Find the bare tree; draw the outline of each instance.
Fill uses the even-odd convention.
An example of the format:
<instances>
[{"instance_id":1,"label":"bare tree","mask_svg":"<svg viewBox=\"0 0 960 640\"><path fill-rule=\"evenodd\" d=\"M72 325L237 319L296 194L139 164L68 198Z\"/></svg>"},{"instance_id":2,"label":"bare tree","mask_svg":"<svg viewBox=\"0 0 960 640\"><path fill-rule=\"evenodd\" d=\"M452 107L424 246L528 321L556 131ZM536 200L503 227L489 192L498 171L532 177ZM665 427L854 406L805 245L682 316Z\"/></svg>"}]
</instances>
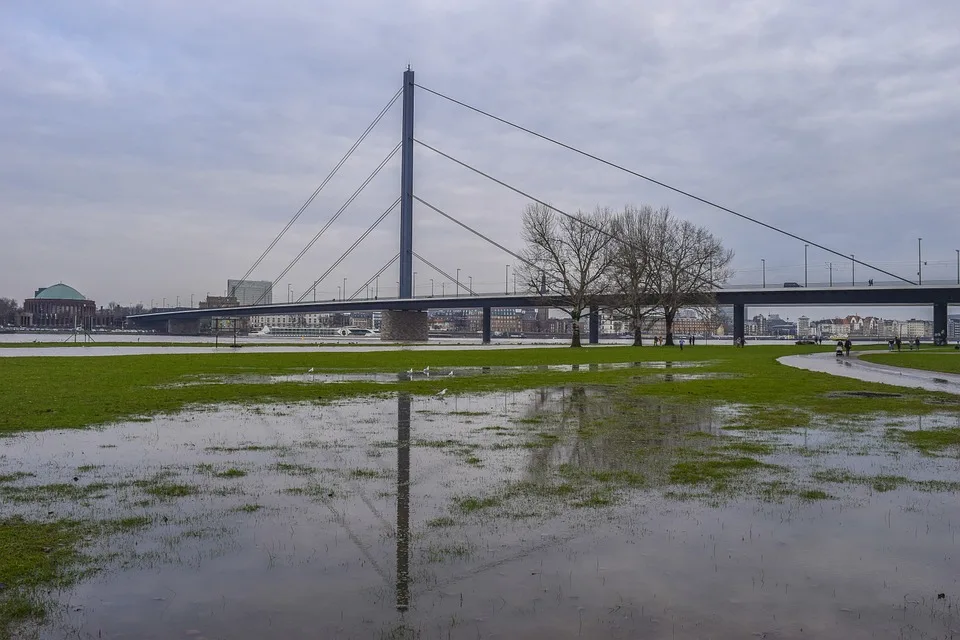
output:
<instances>
[{"instance_id":1,"label":"bare tree","mask_svg":"<svg viewBox=\"0 0 960 640\"><path fill-rule=\"evenodd\" d=\"M657 297L652 270L660 264L655 255L662 247L662 231L667 227L664 223L669 217L669 209L661 208L655 211L649 204L638 207L627 205L623 211L612 218L611 229L617 240L610 245L611 257L611 278L613 291L618 299L618 310L629 320L634 337L634 346L641 346L644 319L659 308L661 300Z\"/></svg>"},{"instance_id":2,"label":"bare tree","mask_svg":"<svg viewBox=\"0 0 960 640\"><path fill-rule=\"evenodd\" d=\"M6 298L0 297L0 325L7 324L16 324L16 318L17 312L21 310L20 306L17 301L11 298Z\"/></svg>"},{"instance_id":3,"label":"bare tree","mask_svg":"<svg viewBox=\"0 0 960 640\"><path fill-rule=\"evenodd\" d=\"M598 207L593 214L587 215L580 211L569 217L558 213L544 205L534 203L527 206L523 215L523 236L526 246L522 254L525 262L519 270L525 284L529 289L538 290L545 288L547 293L558 296L563 300L558 308L570 315L573 326L572 347L581 347L579 322L585 309L589 308L594 297L609 292L609 269L613 255L608 249L613 237L610 231L611 212Z\"/></svg>"},{"instance_id":4,"label":"bare tree","mask_svg":"<svg viewBox=\"0 0 960 640\"><path fill-rule=\"evenodd\" d=\"M714 306L716 301L712 291L731 277L730 264L733 258L733 251L725 248L720 240L712 235L707 229L673 217L665 208L664 215L655 219L651 242L660 249L651 252L650 289L663 311L666 329L666 344L673 345L673 320L682 306Z\"/></svg>"}]
</instances>

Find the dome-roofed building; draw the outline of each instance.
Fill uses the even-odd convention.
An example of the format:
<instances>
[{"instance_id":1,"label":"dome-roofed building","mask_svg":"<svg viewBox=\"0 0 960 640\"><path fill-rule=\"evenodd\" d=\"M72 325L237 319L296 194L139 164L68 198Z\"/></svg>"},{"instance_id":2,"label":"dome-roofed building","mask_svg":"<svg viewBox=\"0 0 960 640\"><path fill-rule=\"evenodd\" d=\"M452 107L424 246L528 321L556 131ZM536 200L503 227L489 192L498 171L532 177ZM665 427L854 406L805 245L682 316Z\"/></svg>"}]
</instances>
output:
<instances>
[{"instance_id":1,"label":"dome-roofed building","mask_svg":"<svg viewBox=\"0 0 960 640\"><path fill-rule=\"evenodd\" d=\"M79 327L87 330L92 329L96 308L95 301L86 299L79 291L61 282L47 287L36 289L34 298L25 300L21 324L41 328L66 328L71 329Z\"/></svg>"}]
</instances>

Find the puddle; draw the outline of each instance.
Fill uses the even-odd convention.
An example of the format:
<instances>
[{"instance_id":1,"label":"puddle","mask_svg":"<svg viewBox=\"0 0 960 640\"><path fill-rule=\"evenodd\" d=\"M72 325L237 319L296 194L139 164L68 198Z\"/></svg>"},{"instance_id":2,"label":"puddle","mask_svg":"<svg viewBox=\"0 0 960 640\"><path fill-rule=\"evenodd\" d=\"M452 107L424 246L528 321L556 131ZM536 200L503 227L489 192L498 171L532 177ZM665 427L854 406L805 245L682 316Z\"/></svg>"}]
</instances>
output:
<instances>
[{"instance_id":1,"label":"puddle","mask_svg":"<svg viewBox=\"0 0 960 640\"><path fill-rule=\"evenodd\" d=\"M342 373L309 371L279 375L193 376L184 381L167 385L161 388L231 384L268 384L287 383L320 384L360 382L386 384L405 381L428 381L440 378L471 377L486 375L496 375L525 374L541 372L591 372L630 369L648 369L663 370L697 368L707 366L711 362L701 361L672 362L666 361L638 362L524 366L441 367L432 369L428 368L394 373L372 372L367 373L359 372ZM701 379L694 376L683 377L678 375L677 380L688 379Z\"/></svg>"},{"instance_id":2,"label":"puddle","mask_svg":"<svg viewBox=\"0 0 960 640\"><path fill-rule=\"evenodd\" d=\"M837 398L852 397L875 398L893 398L902 397L902 394L896 393L865 391L838 391L828 393L826 397Z\"/></svg>"},{"instance_id":3,"label":"puddle","mask_svg":"<svg viewBox=\"0 0 960 640\"><path fill-rule=\"evenodd\" d=\"M96 575L54 598L61 604L35 635L40 638L621 638L774 637L778 638L947 637L959 624L960 587L955 572L960 501L957 491L920 491L912 481L960 479L960 462L951 457L931 458L884 439L889 426L911 427L915 420L878 418L857 431L829 428L758 434L722 429L742 409L732 404L718 407L575 387L440 398L391 397L315 405L223 407L96 429L31 433L4 439L0 473L15 478L0 484L2 515L91 519L142 518L146 526L102 541L90 551L115 554ZM701 465L737 490L696 499L680 495L711 490L677 482L678 460ZM763 462L739 484L714 462L746 458ZM791 484L828 493L831 499L805 500L795 493L770 501L761 498ZM957 421L954 415L919 420L921 429Z\"/></svg>"}]
</instances>

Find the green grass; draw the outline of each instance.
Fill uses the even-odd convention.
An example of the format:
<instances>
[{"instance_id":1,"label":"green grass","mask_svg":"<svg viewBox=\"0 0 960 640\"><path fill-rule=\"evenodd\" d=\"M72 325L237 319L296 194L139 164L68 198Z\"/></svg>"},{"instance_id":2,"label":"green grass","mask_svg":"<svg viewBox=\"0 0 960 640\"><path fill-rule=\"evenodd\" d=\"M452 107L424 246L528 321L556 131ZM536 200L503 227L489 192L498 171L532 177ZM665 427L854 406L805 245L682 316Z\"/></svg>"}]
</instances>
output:
<instances>
[{"instance_id":1,"label":"green grass","mask_svg":"<svg viewBox=\"0 0 960 640\"><path fill-rule=\"evenodd\" d=\"M350 471L349 475L353 478L360 479L368 479L381 478L386 476L384 471L373 469L358 468Z\"/></svg>"},{"instance_id":2,"label":"green grass","mask_svg":"<svg viewBox=\"0 0 960 640\"><path fill-rule=\"evenodd\" d=\"M0 521L0 582L6 586L0 592L0 639L14 638L17 624L43 619L46 611L40 591L45 588L69 586L78 576L69 570L79 559L78 545L85 533L83 525L75 521L36 522L14 517Z\"/></svg>"},{"instance_id":3,"label":"green grass","mask_svg":"<svg viewBox=\"0 0 960 640\"><path fill-rule=\"evenodd\" d=\"M248 472L235 468L229 468L229 469L215 473L214 476L220 478L237 478L246 476Z\"/></svg>"},{"instance_id":4,"label":"green grass","mask_svg":"<svg viewBox=\"0 0 960 640\"><path fill-rule=\"evenodd\" d=\"M297 476L305 476L314 474L316 472L316 468L308 465L281 462L274 465L272 468L280 473Z\"/></svg>"},{"instance_id":5,"label":"green grass","mask_svg":"<svg viewBox=\"0 0 960 640\"><path fill-rule=\"evenodd\" d=\"M741 456L728 458L709 458L705 457L680 461L674 464L669 473L669 481L674 484L685 484L692 485L712 482L724 484L744 474L766 468L775 468L750 457Z\"/></svg>"},{"instance_id":6,"label":"green grass","mask_svg":"<svg viewBox=\"0 0 960 640\"><path fill-rule=\"evenodd\" d=\"M249 503L240 506L234 509L235 511L245 513L254 513L262 509L262 505Z\"/></svg>"},{"instance_id":7,"label":"green grass","mask_svg":"<svg viewBox=\"0 0 960 640\"><path fill-rule=\"evenodd\" d=\"M4 474L0 474L0 483L5 483L14 482L20 479L28 477L34 477L35 474L27 472L14 472L16 473Z\"/></svg>"},{"instance_id":8,"label":"green grass","mask_svg":"<svg viewBox=\"0 0 960 640\"><path fill-rule=\"evenodd\" d=\"M192 405L223 403L256 404L299 401L328 402L338 398L384 394L386 385L362 382L318 386L295 383L180 386L176 384L200 375L223 377L298 373L312 367L324 372L404 371L408 368L574 364L663 360L663 349L610 346L575 350L551 348L368 352L174 354L88 358L27 357L6 359L0 369L0 433L85 426L176 411ZM728 402L733 399L746 406L742 428L775 428L805 426L810 412L832 415L867 413L877 411L914 415L944 408L960 408L960 397L896 388L903 398L845 398L840 403L829 393L862 390L885 391L889 387L785 367L774 360L785 354L821 351L825 348L776 345L733 349L722 345L670 351L671 360L707 362L698 372L734 374L729 377L670 383L638 369L579 372L537 371L389 384L389 389L427 395L447 386L452 394L570 384L615 384L637 378L645 382L636 388L636 394L693 398L699 401ZM543 423L545 416L517 420L521 424ZM211 449L227 452L244 449L223 447Z\"/></svg>"},{"instance_id":9,"label":"green grass","mask_svg":"<svg viewBox=\"0 0 960 640\"><path fill-rule=\"evenodd\" d=\"M943 450L960 448L960 428L936 428L919 431L895 429L888 430L888 436L895 440L909 444L926 453L935 453Z\"/></svg>"},{"instance_id":10,"label":"green grass","mask_svg":"<svg viewBox=\"0 0 960 640\"><path fill-rule=\"evenodd\" d=\"M459 511L464 514L469 514L481 510L497 506L501 504L501 498L494 496L489 496L484 498L469 496L455 498L454 503Z\"/></svg>"},{"instance_id":11,"label":"green grass","mask_svg":"<svg viewBox=\"0 0 960 640\"><path fill-rule=\"evenodd\" d=\"M814 480L839 484L851 484L867 486L880 493L892 491L904 486L911 487L923 491L954 491L960 483L941 481L913 481L903 476L882 474L878 475L867 475L857 474L845 469L830 468L814 472L811 476Z\"/></svg>"},{"instance_id":12,"label":"green grass","mask_svg":"<svg viewBox=\"0 0 960 640\"><path fill-rule=\"evenodd\" d=\"M101 482L84 485L76 483L56 483L44 485L12 486L8 484L0 484L0 497L13 503L26 503L62 501L75 502L104 495L106 490L120 486Z\"/></svg>"},{"instance_id":13,"label":"green grass","mask_svg":"<svg viewBox=\"0 0 960 640\"><path fill-rule=\"evenodd\" d=\"M146 515L139 515L137 516L130 516L107 522L105 525L108 529L116 532L131 531L144 528L154 523L154 517Z\"/></svg>"},{"instance_id":14,"label":"green grass","mask_svg":"<svg viewBox=\"0 0 960 640\"><path fill-rule=\"evenodd\" d=\"M194 495L198 491L197 488L191 485L166 482L162 480L153 479L151 480L143 480L134 482L134 485L144 490L144 492L157 498L164 499L172 499Z\"/></svg>"},{"instance_id":15,"label":"green grass","mask_svg":"<svg viewBox=\"0 0 960 640\"><path fill-rule=\"evenodd\" d=\"M774 446L770 444L761 442L741 441L723 444L720 449L728 451L732 451L752 455L768 455L774 453Z\"/></svg>"},{"instance_id":16,"label":"green grass","mask_svg":"<svg viewBox=\"0 0 960 640\"><path fill-rule=\"evenodd\" d=\"M860 355L861 359L879 364L945 373L960 374L960 351L951 348L947 350L929 347L929 351L922 350L918 351L904 351L891 353L871 354Z\"/></svg>"},{"instance_id":17,"label":"green grass","mask_svg":"<svg viewBox=\"0 0 960 640\"><path fill-rule=\"evenodd\" d=\"M438 528L442 528L454 526L456 525L456 520L448 516L441 516L427 521L426 524L427 527Z\"/></svg>"},{"instance_id":18,"label":"green grass","mask_svg":"<svg viewBox=\"0 0 960 640\"><path fill-rule=\"evenodd\" d=\"M443 563L454 559L467 558L472 554L473 549L469 544L461 542L445 545L431 544L426 547L425 554L427 562L432 563Z\"/></svg>"},{"instance_id":19,"label":"green grass","mask_svg":"<svg viewBox=\"0 0 960 640\"><path fill-rule=\"evenodd\" d=\"M832 497L823 490L815 489L807 489L799 492L799 497L804 500L810 501L814 501L832 499Z\"/></svg>"}]
</instances>

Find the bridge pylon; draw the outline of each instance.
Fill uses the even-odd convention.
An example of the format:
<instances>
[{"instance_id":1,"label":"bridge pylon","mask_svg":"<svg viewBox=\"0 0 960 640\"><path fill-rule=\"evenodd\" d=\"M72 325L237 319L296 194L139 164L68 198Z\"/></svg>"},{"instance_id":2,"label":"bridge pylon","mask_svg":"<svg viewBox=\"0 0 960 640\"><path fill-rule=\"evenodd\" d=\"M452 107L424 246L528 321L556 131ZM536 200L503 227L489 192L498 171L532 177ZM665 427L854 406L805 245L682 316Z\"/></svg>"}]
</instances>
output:
<instances>
[{"instance_id":1,"label":"bridge pylon","mask_svg":"<svg viewBox=\"0 0 960 640\"><path fill-rule=\"evenodd\" d=\"M413 159L414 133L414 71L408 67L403 74L402 98L401 176L400 227L399 284L399 299L409 299L414 297L413 284Z\"/></svg>"}]
</instances>

